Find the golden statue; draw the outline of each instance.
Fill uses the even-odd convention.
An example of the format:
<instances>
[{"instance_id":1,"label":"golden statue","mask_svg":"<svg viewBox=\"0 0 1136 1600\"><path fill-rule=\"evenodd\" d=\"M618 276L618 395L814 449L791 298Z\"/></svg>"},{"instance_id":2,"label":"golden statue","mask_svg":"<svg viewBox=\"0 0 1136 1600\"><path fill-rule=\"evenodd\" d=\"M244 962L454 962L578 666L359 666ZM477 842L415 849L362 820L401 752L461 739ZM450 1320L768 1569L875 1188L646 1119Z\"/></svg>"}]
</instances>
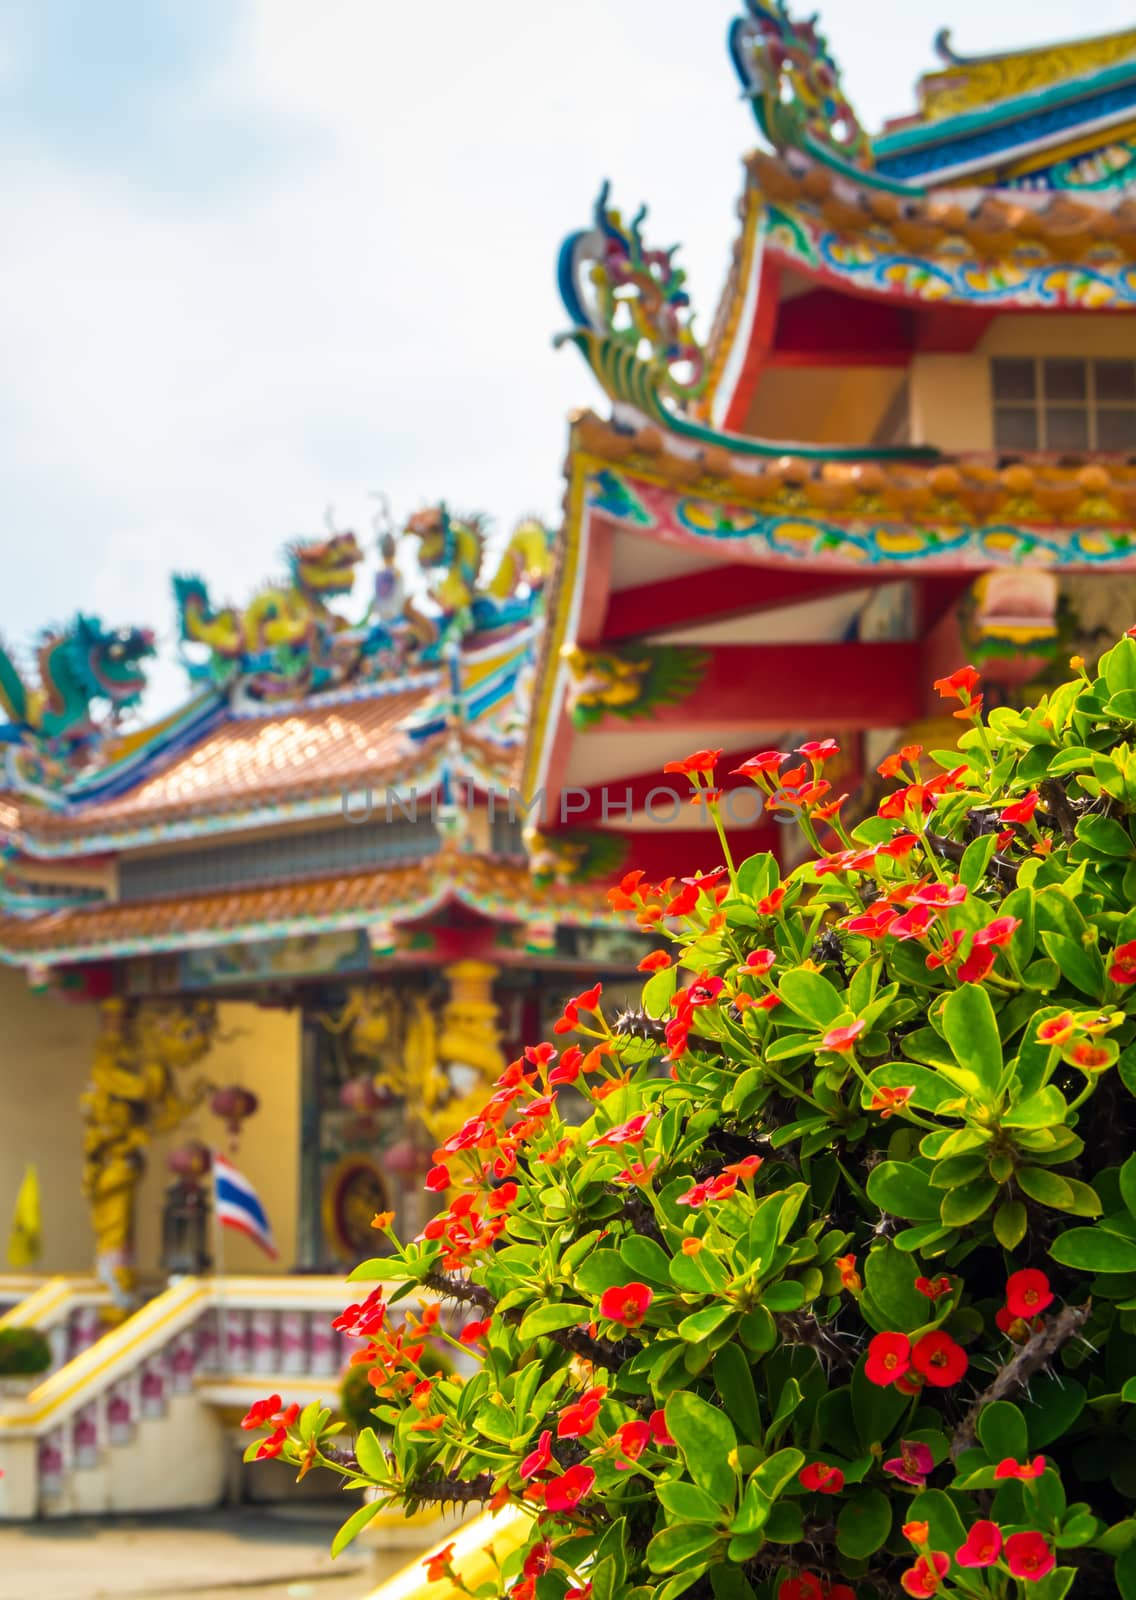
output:
<instances>
[{"instance_id":1,"label":"golden statue","mask_svg":"<svg viewBox=\"0 0 1136 1600\"><path fill-rule=\"evenodd\" d=\"M202 1080L185 1092L175 1076L206 1056L217 1031L216 1007L211 1001L139 1003L131 1006L116 998L103 1004L103 1031L97 1043L89 1087L79 1098L84 1124L82 1190L89 1205L96 1244L96 1270L110 1290L118 1313L123 1316L132 1305L136 1282L134 1259L134 1217L137 1188L145 1169L145 1150L154 1136L174 1130L204 1098L211 1086Z\"/></svg>"},{"instance_id":2,"label":"golden statue","mask_svg":"<svg viewBox=\"0 0 1136 1600\"><path fill-rule=\"evenodd\" d=\"M437 1144L460 1126L483 1102L485 1086L501 1073L505 1063L498 1043L497 1008L492 998L492 982L497 970L484 962L462 961L444 970L452 989L438 1026L425 995L402 997L392 988L376 985L359 986L350 991L347 1004L337 1018L324 1018L331 1032L347 1034L351 1050L374 1065L374 1083L405 1100L409 1113Z\"/></svg>"}]
</instances>

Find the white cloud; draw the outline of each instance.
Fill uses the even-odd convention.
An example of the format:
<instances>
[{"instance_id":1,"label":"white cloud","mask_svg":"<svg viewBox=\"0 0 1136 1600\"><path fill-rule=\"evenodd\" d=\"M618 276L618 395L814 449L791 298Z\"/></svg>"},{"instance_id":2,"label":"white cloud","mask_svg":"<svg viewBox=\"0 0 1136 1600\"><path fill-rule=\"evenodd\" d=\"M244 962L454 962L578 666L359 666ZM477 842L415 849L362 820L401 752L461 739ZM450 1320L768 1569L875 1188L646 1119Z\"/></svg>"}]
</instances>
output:
<instances>
[{"instance_id":1,"label":"white cloud","mask_svg":"<svg viewBox=\"0 0 1136 1600\"><path fill-rule=\"evenodd\" d=\"M240 599L275 570L285 540L321 526L324 504L364 531L371 489L383 488L400 514L432 498L486 510L504 526L531 509L556 518L568 410L597 400L591 379L573 351L553 352L550 338L566 322L554 286L555 251L563 234L585 223L600 179L611 176L618 204L651 203L650 234L665 244L680 238L705 331L727 266L742 155L755 140L724 46L734 0L575 0L570 7L511 0L407 5L390 0L250 0L225 55L208 76L156 101L153 115L186 126L213 117L269 133L254 162L235 131L231 169L197 172L193 186L158 195L128 168L8 145L0 170L10 227L0 259L0 330L9 380L0 399L0 467L6 535L0 622L17 639L83 605L117 621L149 622L172 638L171 570L201 570L219 595ZM910 81L930 60L931 21L907 0L828 4L825 18L854 97L871 123L911 104ZM956 42L969 50L1037 29L1066 12L1043 0L1012 22L955 0ZM181 678L169 664L155 676L154 711L181 693ZM1093 26L1120 26L1121 14L1101 4Z\"/></svg>"}]
</instances>

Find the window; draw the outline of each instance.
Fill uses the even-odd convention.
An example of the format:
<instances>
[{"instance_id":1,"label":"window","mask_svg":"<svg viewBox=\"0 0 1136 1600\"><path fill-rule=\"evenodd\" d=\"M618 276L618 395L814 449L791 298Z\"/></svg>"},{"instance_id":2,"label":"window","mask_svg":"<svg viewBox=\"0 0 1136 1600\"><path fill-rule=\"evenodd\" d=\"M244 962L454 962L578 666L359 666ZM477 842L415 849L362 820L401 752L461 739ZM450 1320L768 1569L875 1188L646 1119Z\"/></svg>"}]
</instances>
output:
<instances>
[{"instance_id":1,"label":"window","mask_svg":"<svg viewBox=\"0 0 1136 1600\"><path fill-rule=\"evenodd\" d=\"M992 364L995 448L1007 452L1046 450L1065 454L1088 451L1123 452L1136 451L1136 361L1115 359L1089 361L1064 358L994 358Z\"/></svg>"}]
</instances>

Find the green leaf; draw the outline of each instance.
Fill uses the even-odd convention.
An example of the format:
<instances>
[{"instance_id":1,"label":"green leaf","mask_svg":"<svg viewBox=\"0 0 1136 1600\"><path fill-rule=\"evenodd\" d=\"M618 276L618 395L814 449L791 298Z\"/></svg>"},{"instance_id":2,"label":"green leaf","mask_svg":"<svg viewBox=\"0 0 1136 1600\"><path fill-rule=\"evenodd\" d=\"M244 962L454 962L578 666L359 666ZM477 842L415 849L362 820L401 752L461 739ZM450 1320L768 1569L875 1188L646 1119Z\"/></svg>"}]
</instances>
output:
<instances>
[{"instance_id":1,"label":"green leaf","mask_svg":"<svg viewBox=\"0 0 1136 1600\"><path fill-rule=\"evenodd\" d=\"M1136 689L1136 641L1125 637L1101 657L1097 670L1103 677L1110 694L1116 694L1123 690Z\"/></svg>"},{"instance_id":2,"label":"green leaf","mask_svg":"<svg viewBox=\"0 0 1136 1600\"><path fill-rule=\"evenodd\" d=\"M355 1454L362 1472L367 1476L377 1481L382 1481L388 1478L389 1469L384 1450L372 1428L366 1427L358 1434L355 1444Z\"/></svg>"},{"instance_id":3,"label":"green leaf","mask_svg":"<svg viewBox=\"0 0 1136 1600\"><path fill-rule=\"evenodd\" d=\"M646 1554L649 1567L653 1572L667 1572L706 1555L719 1541L720 1535L703 1524L687 1524L681 1523L668 1526L654 1536L648 1544ZM691 1582L696 1574L691 1574Z\"/></svg>"},{"instance_id":4,"label":"green leaf","mask_svg":"<svg viewBox=\"0 0 1136 1600\"><path fill-rule=\"evenodd\" d=\"M722 1506L733 1506L737 1492L737 1477L728 1460L738 1444L732 1424L723 1412L689 1391L683 1390L669 1396L664 1409L668 1429L682 1453L692 1479Z\"/></svg>"},{"instance_id":5,"label":"green leaf","mask_svg":"<svg viewBox=\"0 0 1136 1600\"><path fill-rule=\"evenodd\" d=\"M1095 1227L1069 1229L1058 1235L1050 1247L1050 1255L1061 1264L1088 1272L1107 1274L1136 1271L1136 1242L1099 1226Z\"/></svg>"},{"instance_id":6,"label":"green leaf","mask_svg":"<svg viewBox=\"0 0 1136 1600\"><path fill-rule=\"evenodd\" d=\"M998 1241L1005 1249L1012 1250L1017 1247L1025 1236L1028 1225L1028 1214L1022 1201L1004 1201L999 1207L993 1219L993 1231Z\"/></svg>"},{"instance_id":7,"label":"green leaf","mask_svg":"<svg viewBox=\"0 0 1136 1600\"><path fill-rule=\"evenodd\" d=\"M642 994L642 1004L649 1016L658 1019L664 1019L669 1015L670 1003L676 989L678 968L673 965L651 975L644 984Z\"/></svg>"},{"instance_id":8,"label":"green leaf","mask_svg":"<svg viewBox=\"0 0 1136 1600\"><path fill-rule=\"evenodd\" d=\"M959 881L971 889L977 888L985 875L991 858L997 847L997 835L992 833L978 837L967 846L959 864Z\"/></svg>"},{"instance_id":9,"label":"green leaf","mask_svg":"<svg viewBox=\"0 0 1136 1600\"><path fill-rule=\"evenodd\" d=\"M981 984L964 984L949 995L943 1005L941 1017L944 1035L958 1064L974 1075L988 1096L994 1097L997 1093L1003 1065L1003 1051L993 1007L986 989Z\"/></svg>"},{"instance_id":10,"label":"green leaf","mask_svg":"<svg viewBox=\"0 0 1136 1600\"><path fill-rule=\"evenodd\" d=\"M788 1447L778 1451L761 1464L751 1476L750 1483L755 1484L759 1493L770 1502L776 1500L786 1486L797 1474L803 1466L806 1458L802 1450Z\"/></svg>"},{"instance_id":11,"label":"green leaf","mask_svg":"<svg viewBox=\"0 0 1136 1600\"><path fill-rule=\"evenodd\" d=\"M858 1560L866 1559L882 1547L891 1531L892 1515L891 1502L879 1489L870 1488L859 1492L848 1500L842 1508L837 1521L836 1542L838 1550L846 1557Z\"/></svg>"},{"instance_id":12,"label":"green leaf","mask_svg":"<svg viewBox=\"0 0 1136 1600\"><path fill-rule=\"evenodd\" d=\"M1101 998L1105 985L1105 974L1099 955L1064 935L1044 930L1041 936L1046 953L1058 964L1064 977L1082 993L1093 999Z\"/></svg>"},{"instance_id":13,"label":"green leaf","mask_svg":"<svg viewBox=\"0 0 1136 1600\"><path fill-rule=\"evenodd\" d=\"M1000 1119L1005 1127L1034 1127L1060 1125L1064 1123L1068 1109L1067 1103L1059 1089L1051 1085L1026 1096L1014 1104Z\"/></svg>"},{"instance_id":14,"label":"green leaf","mask_svg":"<svg viewBox=\"0 0 1136 1600\"><path fill-rule=\"evenodd\" d=\"M796 1280L788 1279L772 1284L763 1291L762 1300L767 1309L774 1313L787 1313L800 1309L805 1303L806 1297L802 1284Z\"/></svg>"},{"instance_id":15,"label":"green leaf","mask_svg":"<svg viewBox=\"0 0 1136 1600\"><path fill-rule=\"evenodd\" d=\"M728 1302L710 1305L686 1317L679 1324L677 1330L681 1339L691 1342L698 1342L708 1338L729 1319L737 1314L734 1306Z\"/></svg>"},{"instance_id":16,"label":"green leaf","mask_svg":"<svg viewBox=\"0 0 1136 1600\"><path fill-rule=\"evenodd\" d=\"M1024 1194L1044 1205L1057 1209L1069 1209L1074 1201L1074 1192L1068 1183L1059 1175L1042 1168L1026 1166L1018 1171L1018 1183Z\"/></svg>"},{"instance_id":17,"label":"green leaf","mask_svg":"<svg viewBox=\"0 0 1136 1600\"><path fill-rule=\"evenodd\" d=\"M608 1288L629 1282L628 1270L619 1251L605 1248L595 1251L582 1262L575 1275L575 1286L584 1293L600 1295Z\"/></svg>"},{"instance_id":18,"label":"green leaf","mask_svg":"<svg viewBox=\"0 0 1136 1600\"><path fill-rule=\"evenodd\" d=\"M999 1186L993 1179L986 1178L976 1180L947 1192L942 1199L940 1213L943 1224L950 1227L960 1227L976 1220L987 1212L999 1193Z\"/></svg>"},{"instance_id":19,"label":"green leaf","mask_svg":"<svg viewBox=\"0 0 1136 1600\"><path fill-rule=\"evenodd\" d=\"M1126 1160L1119 1173L1119 1188L1121 1198L1130 1215L1136 1218L1136 1155L1132 1155Z\"/></svg>"},{"instance_id":20,"label":"green leaf","mask_svg":"<svg viewBox=\"0 0 1136 1600\"><path fill-rule=\"evenodd\" d=\"M803 1516L800 1504L792 1500L782 1498L772 1507L764 1527L765 1538L769 1543L794 1544L803 1538Z\"/></svg>"},{"instance_id":21,"label":"green leaf","mask_svg":"<svg viewBox=\"0 0 1136 1600\"><path fill-rule=\"evenodd\" d=\"M776 858L769 852L759 852L747 858L737 870L737 887L739 892L756 900L764 899L781 880Z\"/></svg>"},{"instance_id":22,"label":"green leaf","mask_svg":"<svg viewBox=\"0 0 1136 1600\"><path fill-rule=\"evenodd\" d=\"M724 1345L715 1355L713 1365L714 1382L727 1413L734 1424L743 1442L755 1443L761 1438L762 1420L751 1367L738 1343L731 1342Z\"/></svg>"},{"instance_id":23,"label":"green leaf","mask_svg":"<svg viewBox=\"0 0 1136 1600\"><path fill-rule=\"evenodd\" d=\"M785 973L778 986L778 991L786 1005L799 1016L818 1027L828 1028L846 1009L845 1000L838 990L820 974L797 969Z\"/></svg>"},{"instance_id":24,"label":"green leaf","mask_svg":"<svg viewBox=\"0 0 1136 1600\"><path fill-rule=\"evenodd\" d=\"M526 1315L520 1326L519 1335L522 1341L534 1339L565 1328L587 1324L593 1320L593 1312L585 1306L556 1304L538 1307Z\"/></svg>"},{"instance_id":25,"label":"green leaf","mask_svg":"<svg viewBox=\"0 0 1136 1600\"><path fill-rule=\"evenodd\" d=\"M864 1260L865 1298L860 1307L876 1331L910 1332L928 1322L928 1301L913 1288L916 1274L911 1258L888 1243L871 1249ZM878 1317L869 1315L869 1311L878 1311Z\"/></svg>"},{"instance_id":26,"label":"green leaf","mask_svg":"<svg viewBox=\"0 0 1136 1600\"><path fill-rule=\"evenodd\" d=\"M1076 834L1093 852L1108 857L1127 857L1133 854L1133 841L1127 831L1116 819L1096 814L1081 816L1076 825Z\"/></svg>"},{"instance_id":27,"label":"green leaf","mask_svg":"<svg viewBox=\"0 0 1136 1600\"><path fill-rule=\"evenodd\" d=\"M930 1489L917 1494L905 1509L905 1520L926 1521L929 1525L931 1549L953 1552L965 1542L966 1534L958 1510L948 1495L942 1490Z\"/></svg>"},{"instance_id":28,"label":"green leaf","mask_svg":"<svg viewBox=\"0 0 1136 1600\"><path fill-rule=\"evenodd\" d=\"M1115 1576L1118 1593L1122 1600L1136 1600L1136 1545L1131 1545L1116 1559Z\"/></svg>"},{"instance_id":29,"label":"green leaf","mask_svg":"<svg viewBox=\"0 0 1136 1600\"><path fill-rule=\"evenodd\" d=\"M1008 1457L1020 1461L1025 1458L1028 1447L1027 1424L1019 1408L1009 1402L999 1401L983 1406L977 1422L978 1437L989 1458L996 1463Z\"/></svg>"},{"instance_id":30,"label":"green leaf","mask_svg":"<svg viewBox=\"0 0 1136 1600\"><path fill-rule=\"evenodd\" d=\"M924 1162L907 1162L885 1161L874 1167L868 1178L866 1188L869 1199L882 1211L914 1222L939 1220L941 1196L930 1184L928 1168Z\"/></svg>"},{"instance_id":31,"label":"green leaf","mask_svg":"<svg viewBox=\"0 0 1136 1600\"><path fill-rule=\"evenodd\" d=\"M620 1243L619 1254L631 1271L634 1277L659 1285L669 1287L671 1282L669 1272L670 1258L654 1239L637 1234L631 1234Z\"/></svg>"},{"instance_id":32,"label":"green leaf","mask_svg":"<svg viewBox=\"0 0 1136 1600\"><path fill-rule=\"evenodd\" d=\"M339 1555L357 1536L384 1507L382 1499L376 1499L358 1508L347 1520L337 1532L331 1544L331 1554L333 1558Z\"/></svg>"},{"instance_id":33,"label":"green leaf","mask_svg":"<svg viewBox=\"0 0 1136 1600\"><path fill-rule=\"evenodd\" d=\"M705 1491L690 1483L679 1481L660 1484L657 1490L657 1497L666 1510L678 1521L692 1523L706 1523L717 1525L724 1517L724 1508L716 1503Z\"/></svg>"}]
</instances>

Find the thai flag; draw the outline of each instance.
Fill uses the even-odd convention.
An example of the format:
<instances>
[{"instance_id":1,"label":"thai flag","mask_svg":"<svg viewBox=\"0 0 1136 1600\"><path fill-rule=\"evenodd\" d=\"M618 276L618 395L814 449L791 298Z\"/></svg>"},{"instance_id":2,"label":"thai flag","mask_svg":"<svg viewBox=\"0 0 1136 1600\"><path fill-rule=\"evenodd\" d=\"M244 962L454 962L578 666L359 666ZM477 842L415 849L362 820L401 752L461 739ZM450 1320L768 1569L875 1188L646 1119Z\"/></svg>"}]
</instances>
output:
<instances>
[{"instance_id":1,"label":"thai flag","mask_svg":"<svg viewBox=\"0 0 1136 1600\"><path fill-rule=\"evenodd\" d=\"M278 1254L265 1211L251 1183L221 1154L214 1152L212 1159L215 1215L218 1225L240 1231L255 1241L271 1259L276 1259Z\"/></svg>"}]
</instances>

